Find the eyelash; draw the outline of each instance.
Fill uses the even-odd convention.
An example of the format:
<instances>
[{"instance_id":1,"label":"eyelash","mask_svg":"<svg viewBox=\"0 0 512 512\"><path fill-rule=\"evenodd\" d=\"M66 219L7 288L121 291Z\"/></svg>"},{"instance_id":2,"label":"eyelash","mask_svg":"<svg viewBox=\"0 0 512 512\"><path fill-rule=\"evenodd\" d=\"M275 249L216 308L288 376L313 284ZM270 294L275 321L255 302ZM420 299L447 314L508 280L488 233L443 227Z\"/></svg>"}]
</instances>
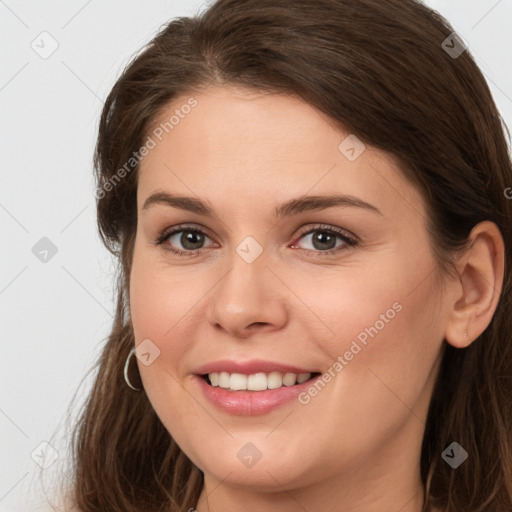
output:
<instances>
[{"instance_id":1,"label":"eyelash","mask_svg":"<svg viewBox=\"0 0 512 512\"><path fill-rule=\"evenodd\" d=\"M327 225L321 224L317 224L310 228L301 232L298 234L299 240L308 235L317 231L338 235L346 245L337 248L324 251L304 249L298 249L309 253L313 253L314 257L321 257L325 255L332 255L350 247L355 247L359 243L357 239L348 235L344 230ZM199 233L210 238L206 232L199 228L192 225L179 225L169 230L165 230L155 241L156 245L161 245L173 235L184 231L188 231L194 233ZM189 256L201 253L203 249L191 251L185 251L168 247L163 248L179 256Z\"/></svg>"}]
</instances>

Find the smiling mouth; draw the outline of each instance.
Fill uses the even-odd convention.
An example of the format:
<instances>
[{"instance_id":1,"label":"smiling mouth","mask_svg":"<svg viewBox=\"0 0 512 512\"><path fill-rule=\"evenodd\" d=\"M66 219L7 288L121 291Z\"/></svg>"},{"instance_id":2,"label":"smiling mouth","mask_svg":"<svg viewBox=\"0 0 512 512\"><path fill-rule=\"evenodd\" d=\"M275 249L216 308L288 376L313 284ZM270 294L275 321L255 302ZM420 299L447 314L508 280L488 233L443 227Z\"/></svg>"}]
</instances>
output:
<instances>
[{"instance_id":1,"label":"smiling mouth","mask_svg":"<svg viewBox=\"0 0 512 512\"><path fill-rule=\"evenodd\" d=\"M313 379L322 374L317 372L309 373L286 373L275 371L267 373L262 372L247 375L247 374L223 372L214 372L202 375L201 376L210 386L222 388L229 391L262 391L298 385Z\"/></svg>"}]
</instances>

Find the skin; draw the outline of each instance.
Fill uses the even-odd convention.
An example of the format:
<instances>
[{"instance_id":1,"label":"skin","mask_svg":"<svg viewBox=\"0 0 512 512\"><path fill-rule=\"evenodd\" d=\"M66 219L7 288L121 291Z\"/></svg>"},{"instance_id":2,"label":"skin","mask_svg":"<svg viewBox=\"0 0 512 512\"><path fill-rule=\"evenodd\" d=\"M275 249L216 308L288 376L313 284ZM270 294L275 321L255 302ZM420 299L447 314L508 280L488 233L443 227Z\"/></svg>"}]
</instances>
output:
<instances>
[{"instance_id":1,"label":"skin","mask_svg":"<svg viewBox=\"0 0 512 512\"><path fill-rule=\"evenodd\" d=\"M488 325L495 310L503 276L503 241L495 224L481 222L472 232L473 247L458 259L456 277L440 274L427 233L424 200L418 191L404 178L390 155L369 146L352 162L337 147L349 134L307 103L289 95L267 94L230 87L214 87L192 95L199 103L142 159L137 193L138 222L130 284L130 306L136 344L147 338L159 348L161 354L148 366L138 363L145 391L162 422L190 459L204 472L205 486L196 509L200 512L326 510L420 512L424 494L419 472L420 450L427 410L445 341L461 348L472 342ZM198 366L220 359L265 359L326 372L360 333L372 325L397 302L403 307L306 406L294 400L265 415L246 417L222 412L204 398L193 375ZM269 215L274 207L294 197L333 194L349 194L374 205L381 213L344 205L296 214L277 221ZM143 210L144 200L156 190L200 198L210 204L217 215L211 218L161 204ZM207 232L203 245L187 256L173 255L165 246L185 251L179 233L159 246L154 242L163 231L186 222ZM336 236L337 254L325 255L310 235L299 236L318 223L345 230L359 238L359 244L351 248ZM248 235L254 238L264 250L254 262L248 264L235 250ZM249 441L262 453L262 459L248 469L235 454ZM164 121L193 94L174 99L157 122Z\"/></svg>"}]
</instances>

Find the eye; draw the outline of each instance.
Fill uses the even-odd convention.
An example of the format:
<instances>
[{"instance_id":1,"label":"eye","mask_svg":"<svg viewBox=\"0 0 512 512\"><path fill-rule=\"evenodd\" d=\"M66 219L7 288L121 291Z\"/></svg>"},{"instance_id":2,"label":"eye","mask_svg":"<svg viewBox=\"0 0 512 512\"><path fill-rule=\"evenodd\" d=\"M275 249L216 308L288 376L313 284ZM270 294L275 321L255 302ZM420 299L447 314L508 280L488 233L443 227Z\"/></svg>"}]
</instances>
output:
<instances>
[{"instance_id":1,"label":"eye","mask_svg":"<svg viewBox=\"0 0 512 512\"><path fill-rule=\"evenodd\" d=\"M356 246L358 242L356 238L345 231L332 226L322 225L316 225L305 232L303 231L300 235L300 240L310 238L310 242L314 247L311 249L303 249L309 252L313 252L315 256L319 256L333 254L348 248ZM337 246L337 239L341 241Z\"/></svg>"},{"instance_id":2,"label":"eye","mask_svg":"<svg viewBox=\"0 0 512 512\"><path fill-rule=\"evenodd\" d=\"M303 250L316 256L320 256L333 254L357 245L358 241L354 236L345 231L335 227L326 225L315 225L306 231L302 230L299 240L310 238L310 242L314 247L311 249L307 248ZM163 232L156 241L156 245L162 245L166 242L164 249L180 256L186 256L195 255L201 252L206 239L210 239L206 232L196 226L186 225L179 225ZM180 244L184 250L179 249ZM295 244L290 247L294 248Z\"/></svg>"},{"instance_id":3,"label":"eye","mask_svg":"<svg viewBox=\"0 0 512 512\"><path fill-rule=\"evenodd\" d=\"M210 238L203 230L193 226L185 225L180 225L168 230L164 231L161 236L157 239L156 244L161 245L168 241L171 243L165 245L165 249L179 255L189 255L200 252L198 249L202 249L205 238ZM183 250L172 248L180 243L185 250Z\"/></svg>"}]
</instances>

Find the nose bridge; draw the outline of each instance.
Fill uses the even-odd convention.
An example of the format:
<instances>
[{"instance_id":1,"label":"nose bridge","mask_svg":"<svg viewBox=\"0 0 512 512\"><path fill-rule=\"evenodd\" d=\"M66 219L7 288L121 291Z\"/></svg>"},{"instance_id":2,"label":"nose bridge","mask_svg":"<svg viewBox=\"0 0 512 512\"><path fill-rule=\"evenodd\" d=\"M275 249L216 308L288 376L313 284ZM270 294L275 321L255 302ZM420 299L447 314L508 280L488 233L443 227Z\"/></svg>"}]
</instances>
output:
<instances>
[{"instance_id":1,"label":"nose bridge","mask_svg":"<svg viewBox=\"0 0 512 512\"><path fill-rule=\"evenodd\" d=\"M218 324L226 330L239 335L252 324L270 324L275 327L284 321L286 316L283 301L279 300L278 284L276 278L266 265L272 264L269 260L270 252L265 250L254 238L247 237L235 248L231 257L226 259L229 269L220 280L214 289L209 307L209 321L214 324Z\"/></svg>"},{"instance_id":2,"label":"nose bridge","mask_svg":"<svg viewBox=\"0 0 512 512\"><path fill-rule=\"evenodd\" d=\"M267 269L268 259L268 251L264 251L262 246L259 254L255 255L254 243L243 241L235 250L229 260L230 269L226 276L220 282L216 293L217 303L223 302L227 306L231 305L236 306L234 309L251 311L258 307L258 304L262 303L265 298L269 298L268 294L269 280L269 270Z\"/></svg>"}]
</instances>

